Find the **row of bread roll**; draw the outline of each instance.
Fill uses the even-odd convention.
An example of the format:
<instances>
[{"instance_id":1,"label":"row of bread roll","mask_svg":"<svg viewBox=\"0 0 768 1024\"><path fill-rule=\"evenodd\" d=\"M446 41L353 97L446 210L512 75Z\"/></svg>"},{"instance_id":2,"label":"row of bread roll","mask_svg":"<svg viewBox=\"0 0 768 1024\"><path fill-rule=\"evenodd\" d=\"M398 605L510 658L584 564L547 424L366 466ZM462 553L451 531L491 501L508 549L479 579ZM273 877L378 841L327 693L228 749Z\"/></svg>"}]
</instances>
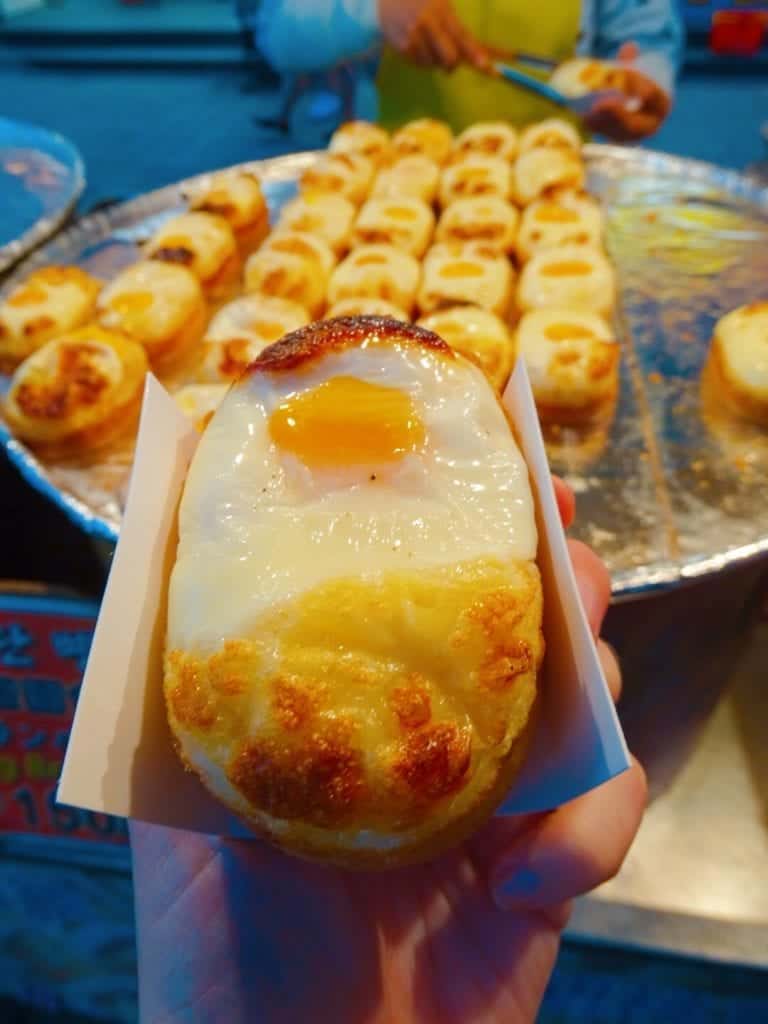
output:
<instances>
[{"instance_id":1,"label":"row of bread roll","mask_svg":"<svg viewBox=\"0 0 768 1024\"><path fill-rule=\"evenodd\" d=\"M163 371L198 356L210 315L210 304L238 287L243 259L264 239L270 227L267 208L257 177L244 170L232 170L205 177L189 196L190 210L163 223L143 248L143 259L120 272L106 285L78 267L49 267L34 272L0 304L0 369L13 374L2 412L16 434L46 457L59 458L81 454L108 443L135 424L147 368Z\"/></svg>"},{"instance_id":2,"label":"row of bread roll","mask_svg":"<svg viewBox=\"0 0 768 1024\"><path fill-rule=\"evenodd\" d=\"M402 159L416 156L428 159L438 166L450 164L470 154L498 157L511 164L520 155L536 148L567 148L578 152L582 141L575 127L569 122L559 118L550 118L528 126L519 131L506 121L476 122L456 136L445 122L430 118L422 118L406 123L391 136L380 126L362 121L353 121L342 125L334 134L329 145L329 152L362 155L378 167L390 165Z\"/></svg>"},{"instance_id":3,"label":"row of bread roll","mask_svg":"<svg viewBox=\"0 0 768 1024\"><path fill-rule=\"evenodd\" d=\"M369 197L416 197L430 204L437 201L442 209L458 199L491 195L523 206L554 188L583 189L585 180L579 135L569 123L555 118L524 130L519 139L514 128L502 123L475 124L454 140L447 125L425 118L402 127L387 145L386 133L377 126L356 122L342 126L331 140L330 149L301 176L300 187L304 195L330 194L342 197L358 207Z\"/></svg>"}]
</instances>

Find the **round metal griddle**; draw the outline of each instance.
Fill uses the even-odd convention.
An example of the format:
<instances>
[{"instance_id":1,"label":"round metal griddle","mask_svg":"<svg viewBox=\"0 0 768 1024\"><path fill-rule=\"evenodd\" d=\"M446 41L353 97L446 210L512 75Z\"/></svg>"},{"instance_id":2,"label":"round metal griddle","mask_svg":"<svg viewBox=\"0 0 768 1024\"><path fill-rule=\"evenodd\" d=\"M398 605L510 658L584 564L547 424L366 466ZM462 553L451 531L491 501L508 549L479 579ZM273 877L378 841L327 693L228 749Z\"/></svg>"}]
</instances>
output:
<instances>
[{"instance_id":1,"label":"round metal griddle","mask_svg":"<svg viewBox=\"0 0 768 1024\"><path fill-rule=\"evenodd\" d=\"M743 303L768 298L768 190L733 172L649 151L590 144L585 149L591 191L603 204L607 226L607 243L618 272L621 292L615 323L622 346L620 395L610 423L583 431L568 429L548 431L547 443L553 470L568 479L578 495L579 515L574 532L598 551L610 568L615 596L630 596L705 576L768 551L768 431L737 421L723 410L705 368L713 324L720 316ZM167 187L87 218L60 235L19 266L0 294L33 269L51 263L76 263L105 280L138 257L138 247L165 218L184 209L183 193L200 178ZM0 439L24 476L92 534L112 540L117 537L131 459L130 446L88 466L57 466L40 462L0 424ZM300 153L246 165L260 175L273 216L295 192L298 175L317 158L315 153Z\"/></svg>"}]
</instances>

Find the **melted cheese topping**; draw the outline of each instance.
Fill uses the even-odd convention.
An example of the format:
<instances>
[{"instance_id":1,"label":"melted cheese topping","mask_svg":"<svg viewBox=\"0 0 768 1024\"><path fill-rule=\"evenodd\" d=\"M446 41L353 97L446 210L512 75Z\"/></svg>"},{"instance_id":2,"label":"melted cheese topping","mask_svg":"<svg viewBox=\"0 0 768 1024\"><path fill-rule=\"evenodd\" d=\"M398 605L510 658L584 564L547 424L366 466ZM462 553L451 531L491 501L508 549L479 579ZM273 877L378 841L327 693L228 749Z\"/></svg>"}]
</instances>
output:
<instances>
[{"instance_id":1,"label":"melted cheese topping","mask_svg":"<svg viewBox=\"0 0 768 1024\"><path fill-rule=\"evenodd\" d=\"M352 252L336 269L331 277L328 294L329 304L333 305L345 298L374 298L392 302L404 311L412 308L419 282L420 270L418 262L407 253L392 246L379 244L362 246Z\"/></svg>"},{"instance_id":2,"label":"melted cheese topping","mask_svg":"<svg viewBox=\"0 0 768 1024\"><path fill-rule=\"evenodd\" d=\"M535 399L540 406L573 409L594 405L612 396L615 391L619 352L612 330L602 317L568 308L530 312L522 317L517 330L517 352L525 359Z\"/></svg>"},{"instance_id":3,"label":"melted cheese topping","mask_svg":"<svg viewBox=\"0 0 768 1024\"><path fill-rule=\"evenodd\" d=\"M525 205L554 188L582 189L585 182L585 170L580 155L570 149L541 147L528 150L518 157L514 167L514 190L516 199L520 205Z\"/></svg>"},{"instance_id":4,"label":"melted cheese topping","mask_svg":"<svg viewBox=\"0 0 768 1024\"><path fill-rule=\"evenodd\" d=\"M267 206L259 180L255 175L246 171L234 169L217 173L206 177L192 193L190 206L192 210L211 213L223 217L234 230L241 230L263 220L267 213Z\"/></svg>"},{"instance_id":5,"label":"melted cheese topping","mask_svg":"<svg viewBox=\"0 0 768 1024\"><path fill-rule=\"evenodd\" d=\"M459 161L444 170L442 176L439 189L439 201L444 208L456 200L470 197L495 195L502 199L508 199L511 193L512 183L512 173L509 163L503 159L478 153L469 153Z\"/></svg>"},{"instance_id":6,"label":"melted cheese topping","mask_svg":"<svg viewBox=\"0 0 768 1024\"><path fill-rule=\"evenodd\" d=\"M342 196L321 193L299 196L283 207L277 227L277 231L293 231L311 234L323 240L334 252L338 253L347 247L355 215L355 206Z\"/></svg>"},{"instance_id":7,"label":"melted cheese topping","mask_svg":"<svg viewBox=\"0 0 768 1024\"><path fill-rule=\"evenodd\" d=\"M624 70L618 64L587 58L575 58L561 64L555 70L550 79L550 84L568 97L578 98L601 90L623 90L625 82Z\"/></svg>"},{"instance_id":8,"label":"melted cheese topping","mask_svg":"<svg viewBox=\"0 0 768 1024\"><path fill-rule=\"evenodd\" d=\"M514 277L510 262L505 258L472 246L460 246L441 243L429 250L424 263L422 283L418 298L418 305L422 313L430 313L442 307L458 304L476 305L502 316L506 314L511 299Z\"/></svg>"},{"instance_id":9,"label":"melted cheese topping","mask_svg":"<svg viewBox=\"0 0 768 1024\"><path fill-rule=\"evenodd\" d=\"M557 118L549 118L528 126L522 131L519 142L519 150L521 154L535 148L565 148L580 152L582 144L582 140L573 124L567 121Z\"/></svg>"},{"instance_id":10,"label":"melted cheese topping","mask_svg":"<svg viewBox=\"0 0 768 1024\"><path fill-rule=\"evenodd\" d=\"M139 401L147 366L147 359L142 346L117 334L113 334L95 325L89 325L47 343L31 355L14 373L4 407L5 414L18 436L33 443L56 442L76 435L80 447L91 447L102 440L97 429L122 409Z\"/></svg>"},{"instance_id":11,"label":"melted cheese topping","mask_svg":"<svg viewBox=\"0 0 768 1024\"><path fill-rule=\"evenodd\" d=\"M359 153L366 157L378 165L389 156L390 142L388 133L382 127L360 120L344 123L334 132L328 147L330 152Z\"/></svg>"},{"instance_id":12,"label":"melted cheese topping","mask_svg":"<svg viewBox=\"0 0 768 1024\"><path fill-rule=\"evenodd\" d=\"M204 353L201 371L201 378L208 381L228 381L234 379L269 345L280 339L286 334L307 324L309 318L304 308L295 302L252 293L222 307L211 322L205 336Z\"/></svg>"},{"instance_id":13,"label":"melted cheese topping","mask_svg":"<svg viewBox=\"0 0 768 1024\"><path fill-rule=\"evenodd\" d=\"M353 230L353 245L385 243L392 245L420 258L429 244L434 229L435 219L432 211L421 199L401 197L397 198L372 198L363 205Z\"/></svg>"},{"instance_id":14,"label":"melted cheese topping","mask_svg":"<svg viewBox=\"0 0 768 1024\"><path fill-rule=\"evenodd\" d=\"M456 200L443 211L437 226L436 237L438 241L462 243L477 241L501 253L509 252L514 248L519 218L516 208L505 200L495 196L482 196Z\"/></svg>"},{"instance_id":15,"label":"melted cheese topping","mask_svg":"<svg viewBox=\"0 0 768 1024\"><path fill-rule=\"evenodd\" d=\"M533 253L568 244L583 244L598 247L602 241L603 231L602 213L597 203L588 196L566 190L558 191L551 196L534 201L523 212L516 248L519 256L522 260L528 259Z\"/></svg>"},{"instance_id":16,"label":"melted cheese topping","mask_svg":"<svg viewBox=\"0 0 768 1024\"><path fill-rule=\"evenodd\" d=\"M745 392L768 404L768 300L740 307L720 319L715 328L715 337L719 350L722 366L729 382L739 391Z\"/></svg>"},{"instance_id":17,"label":"melted cheese topping","mask_svg":"<svg viewBox=\"0 0 768 1024\"><path fill-rule=\"evenodd\" d=\"M316 261L326 276L330 274L337 262L334 252L322 238L308 232L290 231L280 228L269 236L261 246L262 251L270 250L286 253L293 253Z\"/></svg>"},{"instance_id":18,"label":"melted cheese topping","mask_svg":"<svg viewBox=\"0 0 768 1024\"><path fill-rule=\"evenodd\" d=\"M118 330L150 348L167 340L180 330L201 307L203 298L199 283L193 274L183 267L156 261L143 261L129 267L118 275L102 292L98 304L99 322L109 330Z\"/></svg>"},{"instance_id":19,"label":"melted cheese topping","mask_svg":"<svg viewBox=\"0 0 768 1024\"><path fill-rule=\"evenodd\" d=\"M404 310L392 303L381 299L358 297L353 297L341 300L329 308L326 314L326 318L343 317L372 316L385 317L406 322L411 318Z\"/></svg>"},{"instance_id":20,"label":"melted cheese topping","mask_svg":"<svg viewBox=\"0 0 768 1024\"><path fill-rule=\"evenodd\" d=\"M54 267L38 269L12 290L0 305L0 368L11 368L55 335L69 331L86 321L92 314L101 284L76 266Z\"/></svg>"},{"instance_id":21,"label":"melted cheese topping","mask_svg":"<svg viewBox=\"0 0 768 1024\"><path fill-rule=\"evenodd\" d=\"M266 296L286 299L301 306L311 317L318 317L322 312L325 304L328 276L319 260L294 251L284 251L271 247L264 247L249 258L245 265L244 284L246 292L257 292Z\"/></svg>"},{"instance_id":22,"label":"melted cheese topping","mask_svg":"<svg viewBox=\"0 0 768 1024\"><path fill-rule=\"evenodd\" d=\"M149 258L182 265L190 270L204 283L213 278L236 253L237 249L235 238L230 225L221 217L209 213L195 212L180 215L165 222L148 243L146 253Z\"/></svg>"},{"instance_id":23,"label":"melted cheese topping","mask_svg":"<svg viewBox=\"0 0 768 1024\"><path fill-rule=\"evenodd\" d=\"M400 158L390 166L380 171L373 182L372 197L387 197L398 198L411 197L418 198L429 204L433 203L437 193L440 174L439 166L436 162L421 154L416 154Z\"/></svg>"},{"instance_id":24,"label":"melted cheese topping","mask_svg":"<svg viewBox=\"0 0 768 1024\"><path fill-rule=\"evenodd\" d=\"M470 126L459 135L454 144L454 154L461 155L472 152L499 157L510 162L515 157L518 146L518 135L515 129L506 122L480 122Z\"/></svg>"},{"instance_id":25,"label":"melted cheese topping","mask_svg":"<svg viewBox=\"0 0 768 1024\"><path fill-rule=\"evenodd\" d=\"M517 298L519 307L526 310L552 307L577 309L607 314L611 312L615 299L615 277L612 267L602 252L589 246L569 245L535 254L523 269L520 279Z\"/></svg>"},{"instance_id":26,"label":"melted cheese topping","mask_svg":"<svg viewBox=\"0 0 768 1024\"><path fill-rule=\"evenodd\" d=\"M428 118L422 118L410 122L397 131L392 138L392 149L398 156L423 155L441 166L448 159L453 143L453 137L450 127L443 122Z\"/></svg>"},{"instance_id":27,"label":"melted cheese topping","mask_svg":"<svg viewBox=\"0 0 768 1024\"><path fill-rule=\"evenodd\" d=\"M460 306L443 310L421 319L418 324L437 334L455 350L479 366L499 392L503 391L511 371L514 357L514 346L512 337L505 323L498 317L484 309L470 306Z\"/></svg>"},{"instance_id":28,"label":"melted cheese topping","mask_svg":"<svg viewBox=\"0 0 768 1024\"><path fill-rule=\"evenodd\" d=\"M302 194L340 194L358 206L369 192L375 168L373 162L358 153L350 152L335 152L321 156L316 163L305 172L300 181Z\"/></svg>"}]
</instances>

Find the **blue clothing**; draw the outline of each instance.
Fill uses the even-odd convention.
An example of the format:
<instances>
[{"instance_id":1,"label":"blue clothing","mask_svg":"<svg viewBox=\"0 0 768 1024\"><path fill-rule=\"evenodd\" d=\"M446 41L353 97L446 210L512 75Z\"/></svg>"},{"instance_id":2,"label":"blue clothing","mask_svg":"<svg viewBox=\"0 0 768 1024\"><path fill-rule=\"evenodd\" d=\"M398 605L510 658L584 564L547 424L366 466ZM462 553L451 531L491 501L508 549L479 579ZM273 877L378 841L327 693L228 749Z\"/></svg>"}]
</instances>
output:
<instances>
[{"instance_id":1,"label":"blue clothing","mask_svg":"<svg viewBox=\"0 0 768 1024\"><path fill-rule=\"evenodd\" d=\"M285 73L302 73L327 69L340 62L371 51L381 43L377 16L377 0L262 0L255 24L257 45L275 70ZM584 0L582 11L579 52L602 58L614 58L623 42L635 42L641 52L634 64L671 94L683 47L683 28L673 0Z\"/></svg>"}]
</instances>

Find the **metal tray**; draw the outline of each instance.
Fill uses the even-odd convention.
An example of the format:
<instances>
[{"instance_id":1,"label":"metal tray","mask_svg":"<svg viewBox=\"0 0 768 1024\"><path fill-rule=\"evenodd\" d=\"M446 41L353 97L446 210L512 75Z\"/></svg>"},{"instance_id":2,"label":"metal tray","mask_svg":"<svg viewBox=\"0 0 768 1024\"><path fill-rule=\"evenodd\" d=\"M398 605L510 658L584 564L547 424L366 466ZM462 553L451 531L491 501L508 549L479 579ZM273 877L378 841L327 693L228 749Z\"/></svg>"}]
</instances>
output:
<instances>
[{"instance_id":1,"label":"metal tray","mask_svg":"<svg viewBox=\"0 0 768 1024\"><path fill-rule=\"evenodd\" d=\"M546 438L553 469L568 479L577 493L580 512L575 534L594 546L610 567L615 597L632 595L700 577L768 550L768 433L726 416L701 380L714 321L732 308L768 295L768 190L731 171L650 151L589 144L585 149L591 191L600 198L606 213L608 246L619 273L620 293L617 327L623 350L619 401L610 423L584 432L567 429ZM20 265L3 292L31 269L53 262L75 262L105 279L137 258L137 246L162 220L184 207L182 193L196 178L148 194L83 220ZM42 464L0 425L0 439L24 475L90 533L112 540L117 536L132 452L121 451L88 470ZM300 153L247 165L261 176L272 214L295 192L298 175L317 158L315 153Z\"/></svg>"},{"instance_id":2,"label":"metal tray","mask_svg":"<svg viewBox=\"0 0 768 1024\"><path fill-rule=\"evenodd\" d=\"M0 272L7 269L60 228L71 212L85 185L83 161L77 149L63 136L40 127L0 117Z\"/></svg>"}]
</instances>

